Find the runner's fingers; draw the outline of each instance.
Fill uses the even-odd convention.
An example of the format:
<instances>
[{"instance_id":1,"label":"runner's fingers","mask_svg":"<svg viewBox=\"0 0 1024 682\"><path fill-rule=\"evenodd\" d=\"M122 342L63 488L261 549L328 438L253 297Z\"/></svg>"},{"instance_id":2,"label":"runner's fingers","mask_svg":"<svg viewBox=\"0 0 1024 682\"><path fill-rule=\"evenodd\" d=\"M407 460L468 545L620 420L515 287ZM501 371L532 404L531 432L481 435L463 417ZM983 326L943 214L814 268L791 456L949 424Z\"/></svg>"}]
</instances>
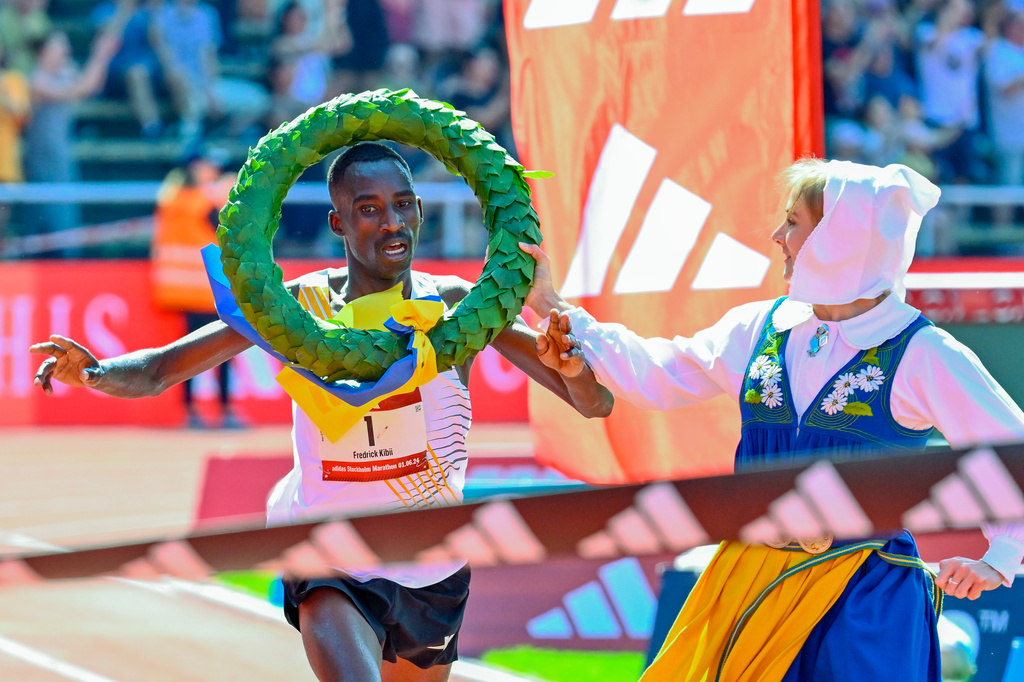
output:
<instances>
[{"instance_id":1,"label":"runner's fingers","mask_svg":"<svg viewBox=\"0 0 1024 682\"><path fill-rule=\"evenodd\" d=\"M45 379L51 374L56 363L54 358L50 357L42 362L35 376L35 381L37 385L44 379Z\"/></svg>"},{"instance_id":2,"label":"runner's fingers","mask_svg":"<svg viewBox=\"0 0 1024 682\"><path fill-rule=\"evenodd\" d=\"M582 360L584 356L583 350L577 347L573 347L563 353L559 356L564 360L569 360L577 358Z\"/></svg>"},{"instance_id":3,"label":"runner's fingers","mask_svg":"<svg viewBox=\"0 0 1024 682\"><path fill-rule=\"evenodd\" d=\"M549 341L548 336L543 334L537 336L536 343L536 347L538 355L543 355L547 353L550 345Z\"/></svg>"},{"instance_id":4,"label":"runner's fingers","mask_svg":"<svg viewBox=\"0 0 1024 682\"><path fill-rule=\"evenodd\" d=\"M34 381L35 385L41 387L45 394L52 394L51 376L57 360L51 357L45 360L40 366L35 376Z\"/></svg>"},{"instance_id":5,"label":"runner's fingers","mask_svg":"<svg viewBox=\"0 0 1024 682\"><path fill-rule=\"evenodd\" d=\"M67 350L54 342L51 341L35 344L29 347L29 351L32 353L41 354L48 354L54 357L62 357L67 354Z\"/></svg>"},{"instance_id":6,"label":"runner's fingers","mask_svg":"<svg viewBox=\"0 0 1024 682\"><path fill-rule=\"evenodd\" d=\"M50 335L50 340L66 351L79 350L77 351L88 352L84 347L71 339L60 335Z\"/></svg>"}]
</instances>

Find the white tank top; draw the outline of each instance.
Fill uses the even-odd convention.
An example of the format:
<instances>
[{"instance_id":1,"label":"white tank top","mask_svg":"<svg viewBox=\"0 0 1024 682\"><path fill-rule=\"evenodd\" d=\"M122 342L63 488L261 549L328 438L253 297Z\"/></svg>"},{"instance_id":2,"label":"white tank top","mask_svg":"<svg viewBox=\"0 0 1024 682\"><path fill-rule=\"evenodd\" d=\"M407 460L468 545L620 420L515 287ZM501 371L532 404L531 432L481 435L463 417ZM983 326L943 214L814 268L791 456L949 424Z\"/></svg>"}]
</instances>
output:
<instances>
[{"instance_id":1,"label":"white tank top","mask_svg":"<svg viewBox=\"0 0 1024 682\"><path fill-rule=\"evenodd\" d=\"M453 369L441 373L433 380L419 388L426 433L426 469L412 474L372 481L349 481L325 480L323 462L332 459L331 444L300 408L292 402L294 468L271 490L267 505L268 526L300 523L334 513L380 513L458 504L462 502L467 459L466 438L471 422L471 408L468 389ZM386 577L409 587L423 587L443 580L464 565L465 561L435 565L386 567L371 573L349 573L357 578ZM431 276L414 271L412 281L413 298L438 294ZM300 280L300 289L328 286L327 270L309 274ZM310 311L321 317L332 315L325 302L331 299L321 295L310 307ZM349 431L367 428L360 422ZM300 296L300 300L314 301L314 297Z\"/></svg>"}]
</instances>

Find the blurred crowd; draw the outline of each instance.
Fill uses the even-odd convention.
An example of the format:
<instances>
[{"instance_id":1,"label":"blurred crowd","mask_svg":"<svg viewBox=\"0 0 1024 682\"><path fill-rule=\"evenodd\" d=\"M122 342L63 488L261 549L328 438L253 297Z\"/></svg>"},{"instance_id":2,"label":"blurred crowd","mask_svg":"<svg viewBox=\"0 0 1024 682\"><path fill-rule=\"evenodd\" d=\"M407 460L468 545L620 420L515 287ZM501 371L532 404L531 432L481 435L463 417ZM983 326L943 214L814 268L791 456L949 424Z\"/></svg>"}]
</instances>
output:
<instances>
[{"instance_id":1,"label":"blurred crowd","mask_svg":"<svg viewBox=\"0 0 1024 682\"><path fill-rule=\"evenodd\" d=\"M449 102L483 124L505 147L512 148L508 71L500 0L142 0L0 0L0 182L70 182L80 177L74 150L77 104L89 98L126 102L137 126L117 136L175 144L184 160L211 141L224 140L251 145L269 130L338 94L387 87L411 87L422 96ZM80 224L78 209L71 205L37 205L23 216L21 233L46 232ZM411 149L408 159L419 179L447 179L452 177L425 155ZM72 38L85 32L91 43L75 52ZM85 18L69 30L68 12L83 10ZM0 206L0 238L6 219Z\"/></svg>"},{"instance_id":2,"label":"blurred crowd","mask_svg":"<svg viewBox=\"0 0 1024 682\"><path fill-rule=\"evenodd\" d=\"M515 154L511 132L509 76L500 0L94 0L0 0L0 182L72 181L80 176L74 152L77 103L95 97L130 108L135 127L118 135L178 145L180 159L188 158L210 140L230 140L248 145L273 128L339 93L386 87L411 87L423 96L449 102L479 121ZM821 0L822 46L827 155L874 164L903 163L941 184L1024 185L1024 0ZM21 233L47 232L81 223L75 204L37 205L21 217ZM416 150L404 150L419 180L451 179L441 166ZM995 224L1014 225L1014 207L994 207L988 219ZM289 224L305 230L300 208ZM0 238L9 210L0 204ZM82 16L70 30L68 15Z\"/></svg>"},{"instance_id":3,"label":"blurred crowd","mask_svg":"<svg viewBox=\"0 0 1024 682\"><path fill-rule=\"evenodd\" d=\"M96 38L82 68L74 63L66 33L56 28L47 0L0 0L0 61L7 76L19 76L29 87L32 115L24 135L27 149L34 149L33 124L40 110L97 95L129 102L143 138L156 139L171 136L190 142L212 132L234 136L259 134L340 93L379 87L415 86L421 95L461 101L503 134L508 122L507 88L500 0L220 0L99 0L88 14L89 29ZM225 75L220 66L225 57L248 64L252 79ZM173 114L161 116L160 99L171 102Z\"/></svg>"},{"instance_id":4,"label":"blurred crowd","mask_svg":"<svg viewBox=\"0 0 1024 682\"><path fill-rule=\"evenodd\" d=\"M1024 183L1024 0L824 0L822 10L823 75L827 149L831 156L873 164L904 163L939 183L1019 185Z\"/></svg>"}]
</instances>

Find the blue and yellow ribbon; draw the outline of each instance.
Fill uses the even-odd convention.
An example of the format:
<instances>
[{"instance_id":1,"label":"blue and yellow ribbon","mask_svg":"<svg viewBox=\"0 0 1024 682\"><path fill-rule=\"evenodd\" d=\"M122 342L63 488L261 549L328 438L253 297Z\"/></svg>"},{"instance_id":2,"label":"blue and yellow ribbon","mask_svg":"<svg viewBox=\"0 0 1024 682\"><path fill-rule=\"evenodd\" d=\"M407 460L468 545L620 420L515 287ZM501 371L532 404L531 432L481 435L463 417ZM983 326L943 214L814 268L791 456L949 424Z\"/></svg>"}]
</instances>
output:
<instances>
[{"instance_id":1,"label":"blue and yellow ribbon","mask_svg":"<svg viewBox=\"0 0 1024 682\"><path fill-rule=\"evenodd\" d=\"M225 324L286 365L276 378L284 389L331 442L335 442L377 404L391 396L409 392L437 377L436 354L426 334L444 313L444 304L437 295L411 300L403 300L401 285L383 292L368 295L347 304L333 319L352 328L387 330L411 336L408 346L412 353L391 365L380 379L374 382L341 381L328 384L307 369L296 366L270 346L247 321L238 306L222 268L219 246L212 244L201 250L214 295L218 315Z\"/></svg>"}]
</instances>

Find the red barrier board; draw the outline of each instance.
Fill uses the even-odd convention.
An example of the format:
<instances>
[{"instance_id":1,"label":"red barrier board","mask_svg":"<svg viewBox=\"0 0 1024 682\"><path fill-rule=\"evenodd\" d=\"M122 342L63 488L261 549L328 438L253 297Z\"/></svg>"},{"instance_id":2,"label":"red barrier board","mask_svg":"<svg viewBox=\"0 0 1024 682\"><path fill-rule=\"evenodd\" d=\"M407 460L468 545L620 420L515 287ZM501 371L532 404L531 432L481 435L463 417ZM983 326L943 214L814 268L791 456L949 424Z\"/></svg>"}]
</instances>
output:
<instances>
[{"instance_id":1,"label":"red barrier board","mask_svg":"<svg viewBox=\"0 0 1024 682\"><path fill-rule=\"evenodd\" d=\"M915 260L908 282L907 302L922 311L924 315L937 324L1007 324L1024 322L1024 258L937 258Z\"/></svg>"},{"instance_id":2,"label":"red barrier board","mask_svg":"<svg viewBox=\"0 0 1024 682\"><path fill-rule=\"evenodd\" d=\"M183 335L185 328L182 316L156 309L151 302L148 261L27 261L0 265L0 426L59 424L119 424L176 426L185 422L180 387L173 387L158 397L135 400L116 400L94 391L76 390L56 384L54 395L47 396L33 386L33 376L42 358L28 353L29 344L45 340L50 333L61 333L82 343L103 359L133 350L161 346ZM475 420L521 422L527 420L525 375L489 347L475 360L470 379ZM290 420L290 400L274 380L280 364L254 348L233 360L232 396L242 416L253 423L282 423ZM423 261L416 262L417 269L441 275L458 275L474 282L481 269L481 261ZM317 261L281 261L286 278L326 267L328 263ZM212 377L200 377L196 386L197 399L208 403L215 393Z\"/></svg>"},{"instance_id":3,"label":"red barrier board","mask_svg":"<svg viewBox=\"0 0 1024 682\"><path fill-rule=\"evenodd\" d=\"M29 344L46 340L50 333L59 333L80 341L100 357L108 357L136 349L161 345L181 335L185 324L180 316L159 311L150 304L147 263L134 262L38 261L2 265L0 269L0 424L94 424L141 423L156 425L177 424L181 418L179 388L157 397L137 400L116 400L94 391L77 391L55 383L53 396L46 396L32 384L41 357L28 353Z\"/></svg>"}]
</instances>

